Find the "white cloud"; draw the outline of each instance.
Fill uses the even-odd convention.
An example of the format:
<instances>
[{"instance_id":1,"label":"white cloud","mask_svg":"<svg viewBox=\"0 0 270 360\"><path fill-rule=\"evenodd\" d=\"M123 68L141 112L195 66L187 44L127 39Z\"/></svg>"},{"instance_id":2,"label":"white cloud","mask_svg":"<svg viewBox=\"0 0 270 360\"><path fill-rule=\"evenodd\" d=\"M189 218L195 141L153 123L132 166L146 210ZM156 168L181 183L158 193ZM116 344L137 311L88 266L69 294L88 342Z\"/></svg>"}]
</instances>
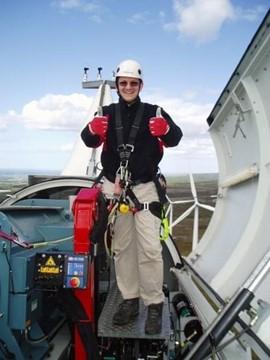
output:
<instances>
[{"instance_id":1,"label":"white cloud","mask_svg":"<svg viewBox=\"0 0 270 360\"><path fill-rule=\"evenodd\" d=\"M3 129L5 129L7 125L5 120L3 119L2 118L0 114L1 119L0 122L0 130Z\"/></svg>"},{"instance_id":2,"label":"white cloud","mask_svg":"<svg viewBox=\"0 0 270 360\"><path fill-rule=\"evenodd\" d=\"M62 144L60 147L60 151L65 152L69 152L73 149L74 145L74 143L68 143L66 144Z\"/></svg>"},{"instance_id":3,"label":"white cloud","mask_svg":"<svg viewBox=\"0 0 270 360\"><path fill-rule=\"evenodd\" d=\"M52 3L52 5L61 9L68 10L73 10L75 9L86 12L93 12L99 8L99 7L95 1L77 0L54 0Z\"/></svg>"},{"instance_id":4,"label":"white cloud","mask_svg":"<svg viewBox=\"0 0 270 360\"><path fill-rule=\"evenodd\" d=\"M229 19L233 19L235 15L235 11L230 0L174 0L174 9L177 20L175 23L167 24L165 25L165 29L173 30L177 30L181 36L192 38L201 43L210 41L216 38L219 31L224 22Z\"/></svg>"},{"instance_id":5,"label":"white cloud","mask_svg":"<svg viewBox=\"0 0 270 360\"><path fill-rule=\"evenodd\" d=\"M252 8L245 8L237 7L235 11L237 19L243 19L249 21L255 21L259 19L257 18L260 18L262 14L266 13L267 9L266 7L261 5L258 5Z\"/></svg>"},{"instance_id":6,"label":"white cloud","mask_svg":"<svg viewBox=\"0 0 270 360\"><path fill-rule=\"evenodd\" d=\"M98 3L97 1L77 0L55 0L52 2L52 6L53 6L60 9L61 10L67 11L72 10L76 10L90 15L90 19L98 23L102 23L101 15L102 7Z\"/></svg>"},{"instance_id":7,"label":"white cloud","mask_svg":"<svg viewBox=\"0 0 270 360\"><path fill-rule=\"evenodd\" d=\"M0 114L0 129L4 130L7 129L10 124L16 124L21 119L19 115L13 110L9 110L6 114Z\"/></svg>"},{"instance_id":8,"label":"white cloud","mask_svg":"<svg viewBox=\"0 0 270 360\"><path fill-rule=\"evenodd\" d=\"M161 167L166 173L174 173L178 171L185 171L200 172L217 171L216 158L214 146L212 141L208 132L208 125L206 120L212 109L214 104L208 103L198 103L194 98L193 101L189 100L185 97L180 98L174 97L169 98L160 91L154 91L149 94L145 94L144 100L151 103L158 104L171 116L175 123L179 125L183 132L183 137L177 147L171 148L166 148L162 162Z\"/></svg>"},{"instance_id":9,"label":"white cloud","mask_svg":"<svg viewBox=\"0 0 270 360\"><path fill-rule=\"evenodd\" d=\"M207 133L208 127L206 120L211 111L214 105L210 103L203 104L189 101L187 101L182 98L173 97L169 98L165 95L161 93L154 93L145 95L145 99L149 102L158 104L163 107L164 110L168 112L175 122L180 126L183 131L185 136L199 137L203 137Z\"/></svg>"},{"instance_id":10,"label":"white cloud","mask_svg":"<svg viewBox=\"0 0 270 360\"><path fill-rule=\"evenodd\" d=\"M19 133L24 135L20 138L16 138L16 149L20 148L20 153L31 154L34 150L36 157L39 151L43 154L47 152L65 156L71 152L73 148L73 140L67 138L63 136L60 138L54 134L50 139L49 143L43 139L39 130L71 130L76 131L74 135L79 136L80 131L89 118L89 111L91 106L92 98L82 94L61 95L49 94L41 98L30 102L23 106L21 113L17 113L10 111L6 114L0 117L0 124L7 126L11 122L15 123L16 129L20 128ZM144 101L160 105L167 111L172 118L181 128L184 134L183 138L177 147L166 149L162 167L171 171L176 170L173 166L174 161L198 162L202 170L204 165L206 173L211 161L215 164L215 155L214 148L208 132L208 126L206 120L214 104L196 102L196 99L191 96L192 100L187 99L187 97L169 97L160 91L151 89L151 93L145 93L143 97ZM36 132L43 141L37 142L34 135ZM22 126L25 126L27 131L25 135ZM212 168L216 168L213 164Z\"/></svg>"},{"instance_id":11,"label":"white cloud","mask_svg":"<svg viewBox=\"0 0 270 360\"><path fill-rule=\"evenodd\" d=\"M151 25L155 24L160 27L160 24L164 24L161 26L167 26L164 23L166 17L166 13L163 11L159 11L154 14L154 13L147 10L141 12L135 13L129 16L128 16L126 21L131 24L138 25Z\"/></svg>"},{"instance_id":12,"label":"white cloud","mask_svg":"<svg viewBox=\"0 0 270 360\"><path fill-rule=\"evenodd\" d=\"M53 2L53 5L57 6L63 9L70 9L77 8L81 6L81 1L79 0L63 0L57 1L57 0Z\"/></svg>"},{"instance_id":13,"label":"white cloud","mask_svg":"<svg viewBox=\"0 0 270 360\"><path fill-rule=\"evenodd\" d=\"M45 140L44 142L38 144L36 150L37 152L42 153L55 153L53 154L60 153L70 153L74 146L74 144L72 143L61 143L59 140L59 143L54 143L49 145L51 146L46 145L46 144ZM31 151L34 151L30 149L28 149Z\"/></svg>"},{"instance_id":14,"label":"white cloud","mask_svg":"<svg viewBox=\"0 0 270 360\"><path fill-rule=\"evenodd\" d=\"M209 136L206 138L199 138L201 137L195 138L188 137L185 139L184 137L183 140L184 144L180 150L181 153L191 157L195 157L193 156L199 157L212 156L214 153L214 149L213 144Z\"/></svg>"},{"instance_id":15,"label":"white cloud","mask_svg":"<svg viewBox=\"0 0 270 360\"><path fill-rule=\"evenodd\" d=\"M5 129L7 126L7 120L5 115L1 115L0 113L0 129Z\"/></svg>"},{"instance_id":16,"label":"white cloud","mask_svg":"<svg viewBox=\"0 0 270 360\"><path fill-rule=\"evenodd\" d=\"M127 19L127 22L134 24L149 24L154 22L154 20L149 12L145 11L144 12L138 13L136 13L131 16Z\"/></svg>"},{"instance_id":17,"label":"white cloud","mask_svg":"<svg viewBox=\"0 0 270 360\"><path fill-rule=\"evenodd\" d=\"M175 13L176 21L164 24L164 29L168 31L177 31L182 38L184 37L191 38L200 43L204 43L216 39L224 23L229 20L257 21L260 16L267 11L267 7L260 5L256 5L252 7L246 8L238 6L234 7L231 0L173 0L173 8Z\"/></svg>"},{"instance_id":18,"label":"white cloud","mask_svg":"<svg viewBox=\"0 0 270 360\"><path fill-rule=\"evenodd\" d=\"M6 114L0 116L0 123L3 127L12 122L19 121L24 124L27 128L43 130L68 130L79 131L88 119L89 113L93 99L83 94L76 94L64 95L48 94L39 99L31 101L23 106L21 113L17 113L10 111ZM208 127L206 120L213 107L213 103L198 103L194 97L196 95L190 92L190 100L186 95L188 92L184 94L186 97L169 97L160 91L152 89L151 93L145 93L143 100L152 103L158 104L168 112L173 119L183 130L185 137L189 136L195 137L204 137L207 131Z\"/></svg>"},{"instance_id":19,"label":"white cloud","mask_svg":"<svg viewBox=\"0 0 270 360\"><path fill-rule=\"evenodd\" d=\"M62 95L48 94L38 100L34 100L24 106L20 115L21 119L26 126L26 127L45 130L79 130L85 122L92 102L92 99L85 95L81 94Z\"/></svg>"}]
</instances>

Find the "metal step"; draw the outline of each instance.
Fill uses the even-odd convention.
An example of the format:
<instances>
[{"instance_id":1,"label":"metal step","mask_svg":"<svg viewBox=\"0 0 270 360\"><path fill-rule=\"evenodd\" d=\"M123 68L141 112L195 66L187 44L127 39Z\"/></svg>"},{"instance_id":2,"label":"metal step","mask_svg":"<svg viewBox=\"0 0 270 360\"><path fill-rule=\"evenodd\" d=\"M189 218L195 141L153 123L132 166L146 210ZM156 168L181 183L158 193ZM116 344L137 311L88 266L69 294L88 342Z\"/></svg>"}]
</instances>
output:
<instances>
[{"instance_id":1,"label":"metal step","mask_svg":"<svg viewBox=\"0 0 270 360\"><path fill-rule=\"evenodd\" d=\"M144 329L145 322L147 315L147 309L144 305L140 299L140 313L138 317L132 322L128 324L123 326L119 326L113 325L112 320L113 316L117 309L119 304L123 301L122 297L115 282L111 287L101 314L99 318L98 325L98 336L102 337L117 338L145 339L168 339L170 335L170 315L168 301L166 298L163 306L162 327L162 333L155 335L149 335L145 334Z\"/></svg>"}]
</instances>

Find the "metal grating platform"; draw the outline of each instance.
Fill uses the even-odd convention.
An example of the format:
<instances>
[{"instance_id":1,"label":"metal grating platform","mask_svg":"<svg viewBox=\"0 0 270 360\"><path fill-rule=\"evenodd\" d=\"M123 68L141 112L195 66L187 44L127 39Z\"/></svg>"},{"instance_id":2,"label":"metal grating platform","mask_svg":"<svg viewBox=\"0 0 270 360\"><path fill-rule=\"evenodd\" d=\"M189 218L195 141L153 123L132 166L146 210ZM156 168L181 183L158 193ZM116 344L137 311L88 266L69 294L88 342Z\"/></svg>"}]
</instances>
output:
<instances>
[{"instance_id":1,"label":"metal grating platform","mask_svg":"<svg viewBox=\"0 0 270 360\"><path fill-rule=\"evenodd\" d=\"M123 299L118 289L116 284L111 287L111 288L106 301L102 312L99 318L98 325L98 334L100 337L121 338L146 339L168 339L170 335L170 315L169 311L168 302L166 298L165 300L163 308L163 317L162 332L157 335L146 335L144 331L144 326L147 314L147 309L144 305L140 299L140 313L137 319L136 319L131 323L124 326L117 326L113 325L112 320L114 314L118 307L118 306Z\"/></svg>"}]
</instances>

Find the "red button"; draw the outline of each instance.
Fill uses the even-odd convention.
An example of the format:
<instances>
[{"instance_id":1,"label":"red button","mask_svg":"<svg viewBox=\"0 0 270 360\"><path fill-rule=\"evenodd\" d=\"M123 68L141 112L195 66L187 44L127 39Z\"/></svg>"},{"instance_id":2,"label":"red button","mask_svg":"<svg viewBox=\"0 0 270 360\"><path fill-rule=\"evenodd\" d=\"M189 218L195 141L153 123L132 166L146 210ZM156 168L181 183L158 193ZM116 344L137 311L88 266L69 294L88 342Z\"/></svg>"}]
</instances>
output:
<instances>
[{"instance_id":1,"label":"red button","mask_svg":"<svg viewBox=\"0 0 270 360\"><path fill-rule=\"evenodd\" d=\"M74 288L75 288L79 287L80 283L80 279L77 277L72 277L69 282L71 287Z\"/></svg>"}]
</instances>

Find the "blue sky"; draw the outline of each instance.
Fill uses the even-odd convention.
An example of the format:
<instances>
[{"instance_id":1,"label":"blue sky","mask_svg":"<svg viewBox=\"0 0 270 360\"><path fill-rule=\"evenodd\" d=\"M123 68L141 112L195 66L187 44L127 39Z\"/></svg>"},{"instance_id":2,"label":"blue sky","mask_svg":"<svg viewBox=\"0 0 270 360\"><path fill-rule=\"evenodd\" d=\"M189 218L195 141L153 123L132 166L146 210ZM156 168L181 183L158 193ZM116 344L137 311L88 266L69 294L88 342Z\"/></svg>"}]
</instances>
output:
<instances>
[{"instance_id":1,"label":"blue sky","mask_svg":"<svg viewBox=\"0 0 270 360\"><path fill-rule=\"evenodd\" d=\"M214 149L207 130L206 119L268 9L269 0L146 0L137 1L125 0L23 0L0 0L0 45L1 49L0 64L0 169L7 168L60 171L65 167L81 129L88 120L87 115L95 94L93 90L82 90L81 85L84 66L90 67L89 78L96 79L98 66L103 67L102 79L110 79L117 64L124 59L133 58L142 64L144 71L144 89L141 95L142 100L160 104L183 129L184 137L177 148L169 149L161 166L166 173L201 172L217 171Z\"/></svg>"}]
</instances>

